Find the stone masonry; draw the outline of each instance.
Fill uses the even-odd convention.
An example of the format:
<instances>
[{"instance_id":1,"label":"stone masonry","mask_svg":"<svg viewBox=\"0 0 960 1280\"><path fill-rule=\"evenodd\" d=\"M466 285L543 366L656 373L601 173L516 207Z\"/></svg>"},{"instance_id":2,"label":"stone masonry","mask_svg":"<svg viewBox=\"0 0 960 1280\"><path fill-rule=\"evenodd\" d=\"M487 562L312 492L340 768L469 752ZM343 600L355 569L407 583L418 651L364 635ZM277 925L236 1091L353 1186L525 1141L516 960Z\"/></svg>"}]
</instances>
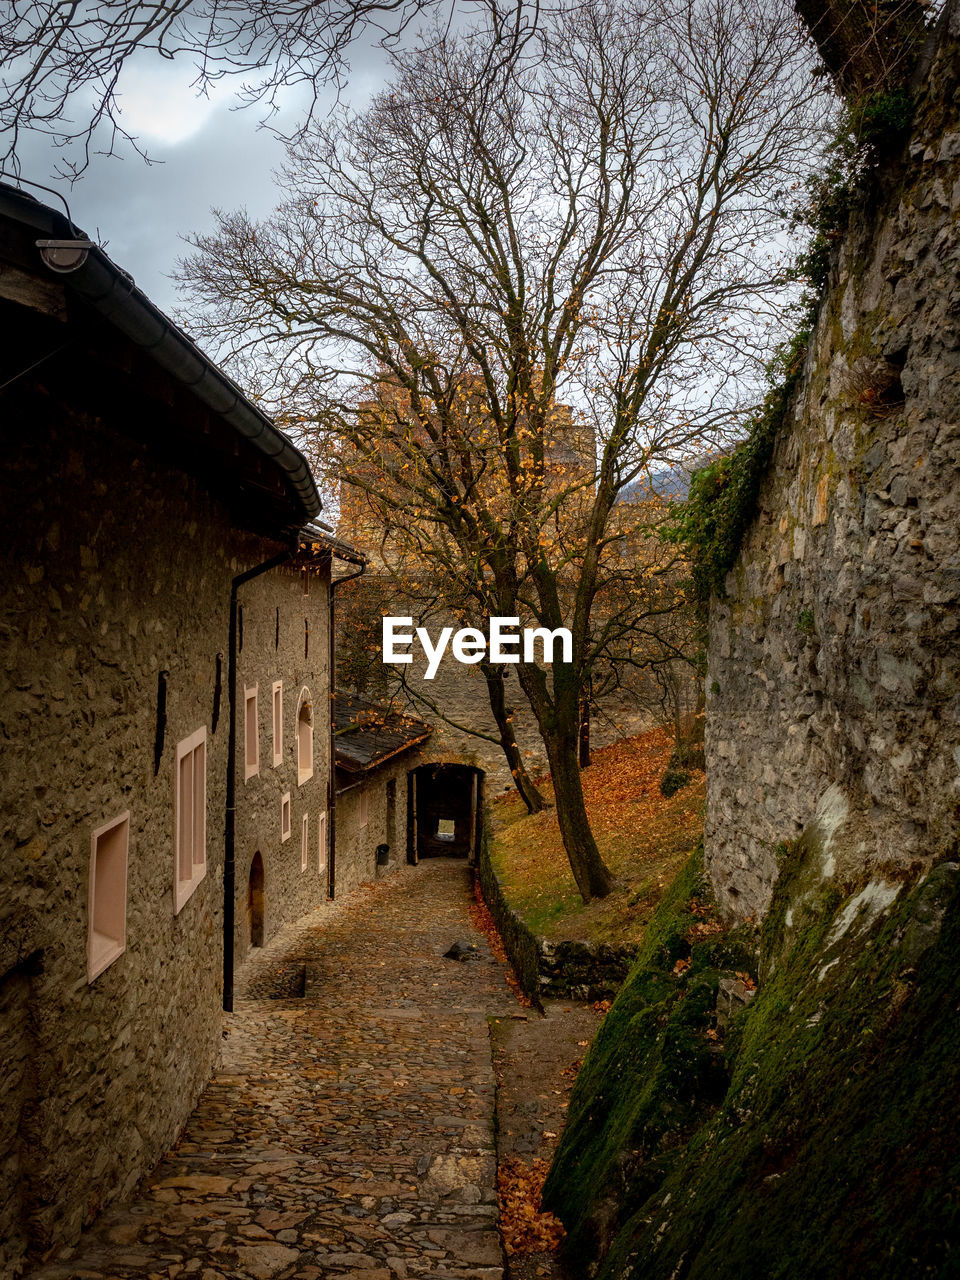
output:
<instances>
[{"instance_id":1,"label":"stone masonry","mask_svg":"<svg viewBox=\"0 0 960 1280\"><path fill-rule=\"evenodd\" d=\"M763 913L777 874L777 846L794 839L816 814L829 838L831 871L849 881L875 870L892 877L956 850L960 775L960 259L960 14L953 4L950 26L933 63L909 146L881 175L878 199L858 208L830 278L792 416L783 427L754 521L726 584L727 598L711 602L706 743L708 762L707 862L720 902L739 918Z\"/></svg>"},{"instance_id":2,"label":"stone masonry","mask_svg":"<svg viewBox=\"0 0 960 1280\"><path fill-rule=\"evenodd\" d=\"M278 545L241 533L201 484L158 463L144 447L60 406L58 421L5 461L8 570L3 589L0 718L5 745L0 792L7 879L0 897L0 999L5 1068L0 1086L3 1113L14 1117L2 1164L3 1237L16 1244L8 1265L29 1241L37 1251L74 1236L114 1195L127 1194L177 1133L215 1064L220 1043L225 785L227 755L226 626L231 576L279 550ZM261 774L243 783L242 715L237 838L237 931L241 957L249 939L246 910L248 862L258 848L265 862L266 932L327 898L313 849L307 875L300 872L299 837L280 843L280 790L293 792L293 823L326 807L326 584L318 582L305 602L301 581L273 572L248 586L240 682L260 678ZM124 811L130 812L125 951L91 982L87 979L88 889L92 830ZM176 744L206 726L206 874L178 913L174 912L174 781ZM306 681L320 694L314 777L298 789L292 749L296 691ZM285 679L285 755L281 770L270 767L269 677ZM318 637L309 677L302 649L305 612ZM165 686L165 720L157 764L160 672ZM216 727L218 653L222 672Z\"/></svg>"},{"instance_id":3,"label":"stone masonry","mask_svg":"<svg viewBox=\"0 0 960 1280\"><path fill-rule=\"evenodd\" d=\"M517 1011L502 970L468 920L471 878L462 861L433 860L354 893L282 930L273 943L254 954L243 975L236 1012L228 1019L223 1066L205 1091L178 1145L150 1176L138 1197L108 1211L90 1234L34 1274L32 1280L172 1280L179 1276L204 1280L420 1280L501 1280L503 1273L497 1218L493 1117L495 1089L487 1017ZM463 963L442 958L456 939L478 942L481 957Z\"/></svg>"}]
</instances>

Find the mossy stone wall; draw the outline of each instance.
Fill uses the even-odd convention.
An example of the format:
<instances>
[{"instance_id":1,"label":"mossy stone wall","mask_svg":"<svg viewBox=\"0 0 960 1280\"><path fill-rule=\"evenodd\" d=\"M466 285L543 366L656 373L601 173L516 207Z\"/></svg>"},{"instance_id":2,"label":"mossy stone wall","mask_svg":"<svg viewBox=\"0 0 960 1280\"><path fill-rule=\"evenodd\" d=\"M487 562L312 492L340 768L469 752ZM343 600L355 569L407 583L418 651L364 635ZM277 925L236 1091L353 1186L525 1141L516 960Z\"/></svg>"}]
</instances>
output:
<instances>
[{"instance_id":1,"label":"mossy stone wall","mask_svg":"<svg viewBox=\"0 0 960 1280\"><path fill-rule=\"evenodd\" d=\"M929 866L956 841L960 795L960 95L960 19L954 4L950 25L918 102L914 134L902 153L869 180L830 277L791 414L778 435L771 468L724 597L711 600L706 725L707 783L706 861L722 909L736 919L763 915L777 877L776 847L797 837L818 811L838 826L834 855L850 874L865 868Z\"/></svg>"}]
</instances>

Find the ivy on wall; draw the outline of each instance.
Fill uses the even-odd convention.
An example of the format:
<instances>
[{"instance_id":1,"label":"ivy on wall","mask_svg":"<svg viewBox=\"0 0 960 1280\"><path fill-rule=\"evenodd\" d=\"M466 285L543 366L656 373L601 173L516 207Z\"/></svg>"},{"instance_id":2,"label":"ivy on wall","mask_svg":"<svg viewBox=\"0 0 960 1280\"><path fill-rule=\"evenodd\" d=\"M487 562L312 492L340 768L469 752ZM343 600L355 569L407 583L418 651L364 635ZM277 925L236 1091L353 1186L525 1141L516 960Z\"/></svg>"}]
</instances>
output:
<instances>
[{"instance_id":1,"label":"ivy on wall","mask_svg":"<svg viewBox=\"0 0 960 1280\"><path fill-rule=\"evenodd\" d=\"M888 91L874 91L846 104L822 172L808 184L808 199L793 215L794 227L805 226L810 233L807 246L794 265L795 278L806 286L798 304L798 328L791 340L780 347L767 368L768 391L746 424L746 436L729 452L694 473L687 498L667 535L684 546L691 564L691 594L702 615L706 613L711 593L723 598L725 578L735 564L745 534L756 513L760 487L770 465L777 436L797 384L835 250L856 204L864 199L866 188L884 159L902 146L913 115L913 101L906 89L901 87Z\"/></svg>"}]
</instances>

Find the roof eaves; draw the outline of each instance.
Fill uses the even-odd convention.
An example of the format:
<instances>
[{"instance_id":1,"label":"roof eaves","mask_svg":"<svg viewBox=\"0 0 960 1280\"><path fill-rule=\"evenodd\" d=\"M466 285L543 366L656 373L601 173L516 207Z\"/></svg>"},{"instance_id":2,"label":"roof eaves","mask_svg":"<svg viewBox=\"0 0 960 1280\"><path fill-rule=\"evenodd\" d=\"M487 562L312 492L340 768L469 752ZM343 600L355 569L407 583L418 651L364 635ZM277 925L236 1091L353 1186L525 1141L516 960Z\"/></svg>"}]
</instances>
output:
<instances>
[{"instance_id":1,"label":"roof eaves","mask_svg":"<svg viewBox=\"0 0 960 1280\"><path fill-rule=\"evenodd\" d=\"M154 362L191 391L198 400L225 421L238 434L285 473L287 494L292 511L291 524L302 524L316 516L323 506L305 458L267 416L246 398L238 386L209 359L184 332L159 310L136 286L132 278L94 244L82 265L68 274L49 272L151 357ZM0 184L0 214L42 235L77 238L78 230L64 215L6 184Z\"/></svg>"},{"instance_id":2,"label":"roof eaves","mask_svg":"<svg viewBox=\"0 0 960 1280\"><path fill-rule=\"evenodd\" d=\"M380 766L397 756L427 741L433 733L429 728L425 733L414 739L408 740L381 756L375 757L365 764L358 764L335 752L335 764L337 768L352 774L361 774L366 773Z\"/></svg>"},{"instance_id":3,"label":"roof eaves","mask_svg":"<svg viewBox=\"0 0 960 1280\"><path fill-rule=\"evenodd\" d=\"M360 552L342 540L334 536L326 526L318 522L311 522L303 527L300 531L301 546L311 543L318 543L336 558L360 566L366 566L368 562L366 557Z\"/></svg>"}]
</instances>

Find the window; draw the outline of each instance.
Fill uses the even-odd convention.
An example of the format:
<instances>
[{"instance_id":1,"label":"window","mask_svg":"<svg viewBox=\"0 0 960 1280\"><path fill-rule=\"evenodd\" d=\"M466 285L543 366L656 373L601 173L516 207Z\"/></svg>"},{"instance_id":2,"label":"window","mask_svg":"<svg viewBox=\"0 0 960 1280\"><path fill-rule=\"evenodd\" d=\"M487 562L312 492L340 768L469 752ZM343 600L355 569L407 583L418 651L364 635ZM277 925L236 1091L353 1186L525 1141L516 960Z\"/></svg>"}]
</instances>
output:
<instances>
[{"instance_id":1,"label":"window","mask_svg":"<svg viewBox=\"0 0 960 1280\"><path fill-rule=\"evenodd\" d=\"M282 715L282 681L276 681L272 687L272 718L273 766L277 768L282 762L282 730L283 726Z\"/></svg>"},{"instance_id":2,"label":"window","mask_svg":"<svg viewBox=\"0 0 960 1280\"><path fill-rule=\"evenodd\" d=\"M297 717L298 786L313 776L313 711L309 691L305 688L301 693Z\"/></svg>"},{"instance_id":3,"label":"window","mask_svg":"<svg viewBox=\"0 0 960 1280\"><path fill-rule=\"evenodd\" d=\"M453 840L455 836L455 824L453 819L439 819L437 827L437 835L439 839L448 840Z\"/></svg>"},{"instance_id":4,"label":"window","mask_svg":"<svg viewBox=\"0 0 960 1280\"><path fill-rule=\"evenodd\" d=\"M325 811L321 811L318 817L318 873L321 873L325 868L327 864L327 815Z\"/></svg>"},{"instance_id":5,"label":"window","mask_svg":"<svg viewBox=\"0 0 960 1280\"><path fill-rule=\"evenodd\" d=\"M281 803L281 843L290 838L291 834L291 814L290 793L288 792L282 796Z\"/></svg>"},{"instance_id":6,"label":"window","mask_svg":"<svg viewBox=\"0 0 960 1280\"><path fill-rule=\"evenodd\" d=\"M92 834L89 878L88 915L87 980L91 982L113 962L125 949L126 885L129 833L129 812L125 813L96 829Z\"/></svg>"},{"instance_id":7,"label":"window","mask_svg":"<svg viewBox=\"0 0 960 1280\"><path fill-rule=\"evenodd\" d=\"M205 750L206 730L205 726L178 744L176 755L175 795L175 914L180 911L205 875Z\"/></svg>"},{"instance_id":8,"label":"window","mask_svg":"<svg viewBox=\"0 0 960 1280\"><path fill-rule=\"evenodd\" d=\"M308 862L308 838L309 834L308 827L308 814L304 813L302 821L301 865L301 872L306 871Z\"/></svg>"},{"instance_id":9,"label":"window","mask_svg":"<svg viewBox=\"0 0 960 1280\"><path fill-rule=\"evenodd\" d=\"M364 828L368 822L368 794L366 790L362 788L359 798L359 825Z\"/></svg>"},{"instance_id":10,"label":"window","mask_svg":"<svg viewBox=\"0 0 960 1280\"><path fill-rule=\"evenodd\" d=\"M258 685L245 689L245 746L244 777L245 781L259 774L258 696Z\"/></svg>"}]
</instances>

